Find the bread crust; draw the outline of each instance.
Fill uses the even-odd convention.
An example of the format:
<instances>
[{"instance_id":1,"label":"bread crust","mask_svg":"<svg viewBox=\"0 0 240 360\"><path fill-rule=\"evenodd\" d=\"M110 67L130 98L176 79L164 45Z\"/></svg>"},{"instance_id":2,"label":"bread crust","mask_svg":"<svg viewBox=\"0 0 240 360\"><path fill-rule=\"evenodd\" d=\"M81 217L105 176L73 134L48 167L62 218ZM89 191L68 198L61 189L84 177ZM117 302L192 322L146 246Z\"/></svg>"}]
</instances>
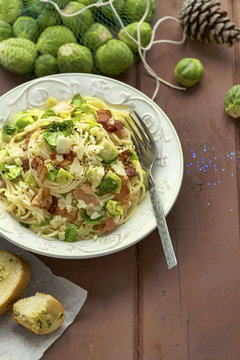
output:
<instances>
[{"instance_id":1,"label":"bread crust","mask_svg":"<svg viewBox=\"0 0 240 360\"><path fill-rule=\"evenodd\" d=\"M4 303L0 304L0 315L11 309L14 303L21 297L27 286L30 280L31 276L31 267L28 261L20 256L10 251L4 250L0 250L0 254L7 254L12 257L14 258L20 263L21 267L21 275L18 281L13 287L11 292L9 296L4 302ZM1 290L1 285L0 288Z\"/></svg>"}]
</instances>

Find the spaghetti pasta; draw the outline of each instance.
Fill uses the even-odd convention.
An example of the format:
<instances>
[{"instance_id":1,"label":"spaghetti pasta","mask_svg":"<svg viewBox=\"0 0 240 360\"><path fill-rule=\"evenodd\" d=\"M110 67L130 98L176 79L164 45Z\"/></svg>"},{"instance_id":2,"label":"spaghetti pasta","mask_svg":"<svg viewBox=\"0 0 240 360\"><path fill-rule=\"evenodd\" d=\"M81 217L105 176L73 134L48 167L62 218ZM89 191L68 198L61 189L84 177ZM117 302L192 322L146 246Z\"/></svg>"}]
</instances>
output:
<instances>
[{"instance_id":1,"label":"spaghetti pasta","mask_svg":"<svg viewBox=\"0 0 240 360\"><path fill-rule=\"evenodd\" d=\"M141 166L124 119L130 115L127 108L112 106L99 99L91 97L86 97L76 94L72 99L58 102L52 98L48 99L45 110L35 109L29 109L15 115L15 122L6 124L1 131L0 146L0 172L2 180L0 186L0 198L4 203L4 208L24 226L30 228L39 236L47 238L57 238L64 241L73 241L94 238L114 229L124 223L133 215L146 193L146 174Z\"/></svg>"}]
</instances>

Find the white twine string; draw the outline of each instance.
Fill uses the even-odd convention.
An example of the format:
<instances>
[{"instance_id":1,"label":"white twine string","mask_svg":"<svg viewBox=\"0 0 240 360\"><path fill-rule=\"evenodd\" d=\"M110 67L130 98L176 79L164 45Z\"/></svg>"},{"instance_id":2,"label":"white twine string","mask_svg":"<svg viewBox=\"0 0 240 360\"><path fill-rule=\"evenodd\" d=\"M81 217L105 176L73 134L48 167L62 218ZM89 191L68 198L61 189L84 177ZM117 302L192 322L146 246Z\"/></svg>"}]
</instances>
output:
<instances>
[{"instance_id":1,"label":"white twine string","mask_svg":"<svg viewBox=\"0 0 240 360\"><path fill-rule=\"evenodd\" d=\"M138 52L141 59L143 63L144 67L151 77L152 76L156 81L156 86L152 98L153 101L158 93L160 86L160 82L174 89L183 91L188 90L184 87L180 87L173 84L161 78L151 67L147 62L146 57L147 51L149 51L154 45L158 44L167 43L171 44L180 45L184 43L187 35L183 34L181 41L176 41L164 39L160 40L155 40L157 30L161 23L167 20L171 20L175 21L179 23L178 19L171 16L166 16L162 18L158 19L154 26L153 26L151 39L148 45L144 48L141 44L141 35L140 33L141 29L141 25L145 20L148 14L150 7L150 0L147 0L147 4L145 12L138 24L137 31L137 40L131 36L128 32L114 6L113 3L116 0L109 0L105 2L102 0L100 0L96 3L91 4L76 12L71 14L65 14L54 1L50 0L40 0L40 2L51 3L56 9L59 14L64 17L71 17L76 16L80 14L87 9L94 7L99 8L103 6L110 5L111 8L125 34L138 46Z\"/></svg>"}]
</instances>

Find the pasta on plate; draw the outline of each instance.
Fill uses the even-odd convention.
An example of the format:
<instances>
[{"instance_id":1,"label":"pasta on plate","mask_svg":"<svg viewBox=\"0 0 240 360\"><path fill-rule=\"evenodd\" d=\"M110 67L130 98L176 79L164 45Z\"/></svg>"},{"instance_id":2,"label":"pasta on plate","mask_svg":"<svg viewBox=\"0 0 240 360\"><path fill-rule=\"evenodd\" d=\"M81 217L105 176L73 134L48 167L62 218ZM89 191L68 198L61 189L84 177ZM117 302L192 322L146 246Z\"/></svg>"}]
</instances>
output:
<instances>
[{"instance_id":1,"label":"pasta on plate","mask_svg":"<svg viewBox=\"0 0 240 360\"><path fill-rule=\"evenodd\" d=\"M96 98L86 97L76 94L72 99L58 102L52 98L47 99L45 110L35 109L29 109L15 115L15 121L5 124L1 132L0 147L0 173L2 179L0 185L0 198L3 202L6 210L20 222L22 226L30 228L39 236L47 238L56 238L70 242L78 240L94 238L114 229L128 220L136 210L138 205L144 198L147 186L147 176L141 166L131 139L131 134L125 125L125 119L129 114L126 108L114 107Z\"/></svg>"}]
</instances>

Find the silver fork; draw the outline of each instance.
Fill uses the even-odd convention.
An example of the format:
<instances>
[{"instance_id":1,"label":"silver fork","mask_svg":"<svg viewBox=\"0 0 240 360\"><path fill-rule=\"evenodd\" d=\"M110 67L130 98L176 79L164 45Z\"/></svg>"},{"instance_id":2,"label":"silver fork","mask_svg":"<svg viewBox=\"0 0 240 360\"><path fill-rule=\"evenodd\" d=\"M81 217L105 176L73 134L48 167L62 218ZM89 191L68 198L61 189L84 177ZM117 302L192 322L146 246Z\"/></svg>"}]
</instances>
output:
<instances>
[{"instance_id":1,"label":"silver fork","mask_svg":"<svg viewBox=\"0 0 240 360\"><path fill-rule=\"evenodd\" d=\"M164 251L167 264L169 270L177 265L177 262L167 225L163 208L162 204L157 187L153 178L152 173L152 168L156 160L157 156L157 148L154 140L151 133L144 122L138 114L134 111L134 116L130 115L131 118L136 128L136 131L127 118L125 119L129 126L131 130L133 135L132 139L134 144L140 161L143 168L149 175L148 180L150 197L151 199L155 216L159 233ZM137 119L136 121L135 116Z\"/></svg>"}]
</instances>

